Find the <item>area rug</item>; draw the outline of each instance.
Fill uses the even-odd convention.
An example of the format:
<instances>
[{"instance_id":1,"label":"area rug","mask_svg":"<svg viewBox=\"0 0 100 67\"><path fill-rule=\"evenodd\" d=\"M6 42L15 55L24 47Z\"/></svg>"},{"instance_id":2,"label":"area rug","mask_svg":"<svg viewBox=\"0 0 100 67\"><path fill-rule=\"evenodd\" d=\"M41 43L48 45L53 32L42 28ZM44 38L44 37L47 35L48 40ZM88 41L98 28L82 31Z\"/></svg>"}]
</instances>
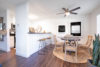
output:
<instances>
[{"instance_id":1,"label":"area rug","mask_svg":"<svg viewBox=\"0 0 100 67\"><path fill-rule=\"evenodd\" d=\"M64 53L62 49L58 49L56 50L54 49L53 51L53 55L62 60L65 61L72 63L87 63L87 60L90 59L91 59L91 55L88 53L88 49L79 49L77 53L77 59L75 55L76 54L71 53L73 54L67 53L65 56L65 51Z\"/></svg>"}]
</instances>

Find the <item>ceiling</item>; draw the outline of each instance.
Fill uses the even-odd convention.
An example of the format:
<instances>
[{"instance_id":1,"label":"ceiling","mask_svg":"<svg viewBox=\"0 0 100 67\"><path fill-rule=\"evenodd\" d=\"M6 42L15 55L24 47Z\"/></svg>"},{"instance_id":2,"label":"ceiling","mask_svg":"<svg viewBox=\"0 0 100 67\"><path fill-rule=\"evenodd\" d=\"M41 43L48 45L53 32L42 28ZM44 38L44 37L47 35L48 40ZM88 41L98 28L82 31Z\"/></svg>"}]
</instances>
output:
<instances>
[{"instance_id":1,"label":"ceiling","mask_svg":"<svg viewBox=\"0 0 100 67\"><path fill-rule=\"evenodd\" d=\"M79 15L86 15L90 13L97 7L98 7L99 3L100 5L100 0L58 0L60 1L56 0L33 0L35 1L31 0L30 3L30 8L31 6L30 11L35 14L43 17L45 14L46 18L47 16L51 18L56 17L64 17L63 13L62 15L56 15L57 13L61 13L64 11L62 9L63 7L71 9L78 7L81 7L81 9L76 11L78 14Z\"/></svg>"},{"instance_id":2,"label":"ceiling","mask_svg":"<svg viewBox=\"0 0 100 67\"><path fill-rule=\"evenodd\" d=\"M83 15L88 14L94 10L98 5L99 7L100 1L100 0L0 0L0 10L4 10L8 8L12 8L11 9L15 7L16 5L26 1L29 1L30 5L30 12L32 13L42 15L40 16L44 15L53 16L51 15L56 16L56 13L59 13L64 11L60 8L64 7L67 8L72 9L76 7L82 7L80 8L82 9L75 11L79 13L79 15Z\"/></svg>"}]
</instances>

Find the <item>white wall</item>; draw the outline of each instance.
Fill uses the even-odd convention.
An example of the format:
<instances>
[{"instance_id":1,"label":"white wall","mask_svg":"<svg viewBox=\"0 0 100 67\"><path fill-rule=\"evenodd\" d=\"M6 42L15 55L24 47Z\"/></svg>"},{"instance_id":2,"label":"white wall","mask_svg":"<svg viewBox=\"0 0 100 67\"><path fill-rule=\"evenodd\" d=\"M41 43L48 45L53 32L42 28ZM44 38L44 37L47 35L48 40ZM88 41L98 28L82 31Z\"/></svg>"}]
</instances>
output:
<instances>
[{"instance_id":1,"label":"white wall","mask_svg":"<svg viewBox=\"0 0 100 67\"><path fill-rule=\"evenodd\" d=\"M97 17L97 33L100 34L100 13Z\"/></svg>"},{"instance_id":2,"label":"white wall","mask_svg":"<svg viewBox=\"0 0 100 67\"><path fill-rule=\"evenodd\" d=\"M8 10L5 10L0 12L0 17L1 17L5 18L3 20L5 24L6 22L6 27L7 33L4 37L4 40L2 41L0 41L0 50L7 51L7 52L10 51L9 44L9 33L8 26L9 28L8 23Z\"/></svg>"},{"instance_id":3,"label":"white wall","mask_svg":"<svg viewBox=\"0 0 100 67\"><path fill-rule=\"evenodd\" d=\"M20 56L27 57L29 57L28 51L29 47L28 34L29 28L28 23L29 25L28 18L28 3L23 3L16 6L16 13L15 11L16 19L16 54Z\"/></svg>"},{"instance_id":4,"label":"white wall","mask_svg":"<svg viewBox=\"0 0 100 67\"><path fill-rule=\"evenodd\" d=\"M38 19L35 21L36 20L30 21L30 26L32 26L36 29L38 25L42 27L42 30L45 30L47 32L51 32L56 35L59 36L63 36L67 34L70 34L70 23L72 22L76 22L80 21L82 23L81 26L82 24L81 29L82 35L83 37L88 35L89 33L89 22L88 17L89 19L88 15L86 16L80 16L74 15L76 16L70 15L72 16L69 16L65 18L66 17L60 18L55 18L53 19L47 18L40 20ZM59 33L58 30L58 26L60 25L65 25L66 27L66 32L62 33ZM85 38L84 39L85 41Z\"/></svg>"},{"instance_id":5,"label":"white wall","mask_svg":"<svg viewBox=\"0 0 100 67\"><path fill-rule=\"evenodd\" d=\"M93 35L97 33L97 17L100 13L100 7L97 7L94 11L93 10L91 14L90 12L89 18L90 17L89 21L90 20L89 22L90 28L89 27L90 33L90 34L94 34Z\"/></svg>"}]
</instances>

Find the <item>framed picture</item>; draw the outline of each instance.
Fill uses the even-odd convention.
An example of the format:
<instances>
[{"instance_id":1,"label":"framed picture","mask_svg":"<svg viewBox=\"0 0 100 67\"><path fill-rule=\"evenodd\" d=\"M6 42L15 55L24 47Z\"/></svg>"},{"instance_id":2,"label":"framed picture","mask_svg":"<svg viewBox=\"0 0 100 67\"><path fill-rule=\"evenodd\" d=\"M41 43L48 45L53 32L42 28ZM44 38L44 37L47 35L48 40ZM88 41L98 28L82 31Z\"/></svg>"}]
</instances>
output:
<instances>
[{"instance_id":1,"label":"framed picture","mask_svg":"<svg viewBox=\"0 0 100 67\"><path fill-rule=\"evenodd\" d=\"M65 32L65 25L59 25L58 28L58 32Z\"/></svg>"},{"instance_id":2,"label":"framed picture","mask_svg":"<svg viewBox=\"0 0 100 67\"><path fill-rule=\"evenodd\" d=\"M81 22L73 22L70 24L71 30L71 35L77 36L81 36Z\"/></svg>"}]
</instances>

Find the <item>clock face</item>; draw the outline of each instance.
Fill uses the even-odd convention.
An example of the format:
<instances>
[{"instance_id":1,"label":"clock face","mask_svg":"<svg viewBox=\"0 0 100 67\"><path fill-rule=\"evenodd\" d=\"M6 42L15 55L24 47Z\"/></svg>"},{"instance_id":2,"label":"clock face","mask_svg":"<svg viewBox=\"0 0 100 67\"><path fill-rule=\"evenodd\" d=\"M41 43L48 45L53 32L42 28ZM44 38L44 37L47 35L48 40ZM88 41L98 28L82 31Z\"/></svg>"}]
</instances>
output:
<instances>
[{"instance_id":1,"label":"clock face","mask_svg":"<svg viewBox=\"0 0 100 67\"><path fill-rule=\"evenodd\" d=\"M65 25L60 25L58 31L59 32L65 32Z\"/></svg>"}]
</instances>

